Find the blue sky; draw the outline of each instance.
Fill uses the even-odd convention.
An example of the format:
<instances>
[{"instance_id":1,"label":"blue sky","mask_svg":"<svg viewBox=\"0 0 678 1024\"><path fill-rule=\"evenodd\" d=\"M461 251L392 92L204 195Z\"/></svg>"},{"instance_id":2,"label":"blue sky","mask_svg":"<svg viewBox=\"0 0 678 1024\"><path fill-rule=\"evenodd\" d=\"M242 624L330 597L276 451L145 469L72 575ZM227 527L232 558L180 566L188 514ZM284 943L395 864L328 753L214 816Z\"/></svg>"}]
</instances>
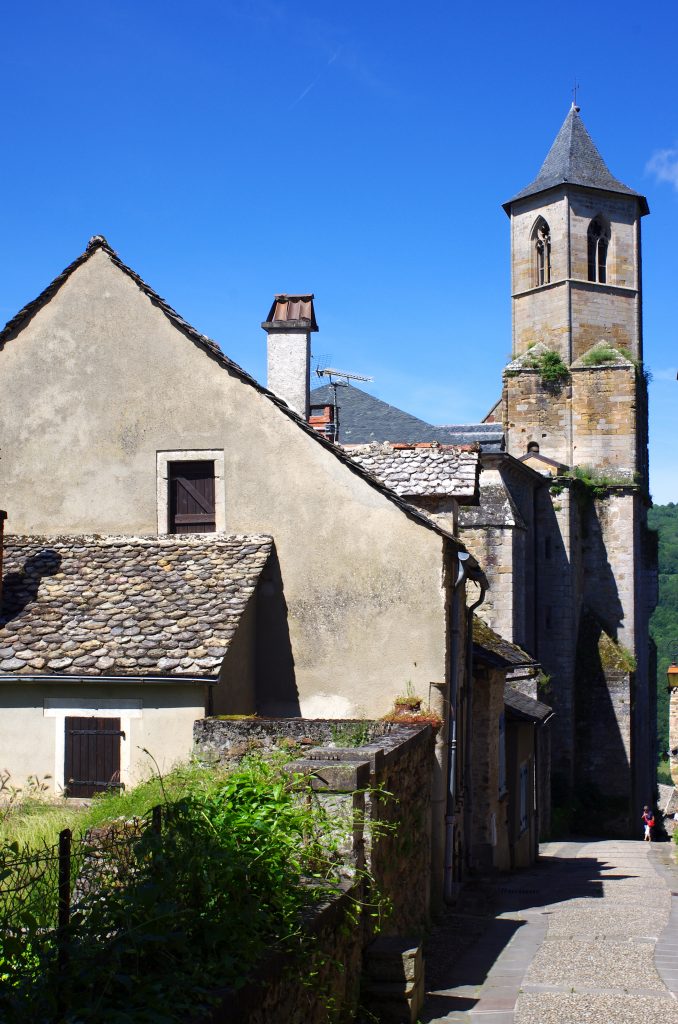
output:
<instances>
[{"instance_id":1,"label":"blue sky","mask_svg":"<svg viewBox=\"0 0 678 1024\"><path fill-rule=\"evenodd\" d=\"M675 71L676 8L669 4L520 5L370 0L304 3L269 0L128 0L51 3L26 1L0 8L0 122L3 126L0 171L0 321L5 322L84 248L91 234L103 233L120 255L194 325L217 340L226 353L263 381L265 374L265 336L260 327L275 291L315 291L320 332L313 340L317 359L375 377L373 393L434 423L479 420L499 395L501 370L510 352L509 231L501 203L533 179L570 105L575 79L585 123L614 175L648 196L651 214L643 223L645 358L655 377L651 387L651 486L656 501L678 500L673 444L678 394L676 337L678 204L678 86Z\"/></svg>"}]
</instances>

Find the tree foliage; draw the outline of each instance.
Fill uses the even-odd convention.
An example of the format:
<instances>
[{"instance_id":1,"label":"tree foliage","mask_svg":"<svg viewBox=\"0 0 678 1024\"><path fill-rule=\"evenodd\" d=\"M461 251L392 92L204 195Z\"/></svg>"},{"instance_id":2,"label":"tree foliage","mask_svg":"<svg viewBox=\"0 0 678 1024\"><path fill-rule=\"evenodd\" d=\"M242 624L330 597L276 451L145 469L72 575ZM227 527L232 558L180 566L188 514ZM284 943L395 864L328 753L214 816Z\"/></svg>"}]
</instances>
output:
<instances>
[{"instance_id":1,"label":"tree foliage","mask_svg":"<svg viewBox=\"0 0 678 1024\"><path fill-rule=\"evenodd\" d=\"M659 505L650 510L648 519L650 527L659 531L659 602L650 622L650 631L657 648L657 701L659 750L664 753L668 748L668 697L666 685L666 673L672 657L678 648L678 504L670 503L663 506Z\"/></svg>"}]
</instances>

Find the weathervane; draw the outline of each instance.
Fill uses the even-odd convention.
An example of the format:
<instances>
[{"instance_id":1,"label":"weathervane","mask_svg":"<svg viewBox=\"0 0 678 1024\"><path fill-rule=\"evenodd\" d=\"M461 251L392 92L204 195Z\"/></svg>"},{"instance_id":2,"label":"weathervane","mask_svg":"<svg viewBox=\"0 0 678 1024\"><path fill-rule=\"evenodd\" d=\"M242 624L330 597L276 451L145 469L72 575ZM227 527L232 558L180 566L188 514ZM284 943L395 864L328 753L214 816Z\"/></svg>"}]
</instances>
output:
<instances>
[{"instance_id":1,"label":"weathervane","mask_svg":"<svg viewBox=\"0 0 678 1024\"><path fill-rule=\"evenodd\" d=\"M576 111L579 111L580 107L577 104L577 93L580 88L580 84L576 81L576 77L575 75L574 85L572 90L573 100L573 106Z\"/></svg>"}]
</instances>

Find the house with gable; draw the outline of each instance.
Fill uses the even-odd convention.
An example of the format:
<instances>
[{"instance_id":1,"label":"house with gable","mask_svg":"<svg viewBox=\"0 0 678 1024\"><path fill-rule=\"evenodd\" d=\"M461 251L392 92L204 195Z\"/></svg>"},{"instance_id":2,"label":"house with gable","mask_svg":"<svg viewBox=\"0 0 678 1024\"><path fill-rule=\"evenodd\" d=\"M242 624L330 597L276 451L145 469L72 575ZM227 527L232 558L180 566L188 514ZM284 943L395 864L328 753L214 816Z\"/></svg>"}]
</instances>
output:
<instances>
[{"instance_id":1,"label":"house with gable","mask_svg":"<svg viewBox=\"0 0 678 1024\"><path fill-rule=\"evenodd\" d=\"M5 542L6 596L0 628L1 747L4 765L18 779L46 768L72 793L135 780L143 768L136 752L143 745L162 765L189 753L188 720L210 712L315 717L379 717L408 685L440 707L445 722L437 735L432 810L434 879L441 876L445 846L459 857L465 846L462 772L456 772L451 806L447 798L452 760L463 759L463 744L449 757L448 727L465 716L469 625L465 590L469 579L484 587L484 574L447 523L415 507L308 425L307 418L247 374L182 318L118 256L100 235L0 332L0 378L3 449L0 476L8 514ZM266 324L281 351L307 347L315 319L310 296L300 301L277 300ZM108 750L105 779L89 745ZM473 500L476 469L463 484Z\"/></svg>"}]
</instances>

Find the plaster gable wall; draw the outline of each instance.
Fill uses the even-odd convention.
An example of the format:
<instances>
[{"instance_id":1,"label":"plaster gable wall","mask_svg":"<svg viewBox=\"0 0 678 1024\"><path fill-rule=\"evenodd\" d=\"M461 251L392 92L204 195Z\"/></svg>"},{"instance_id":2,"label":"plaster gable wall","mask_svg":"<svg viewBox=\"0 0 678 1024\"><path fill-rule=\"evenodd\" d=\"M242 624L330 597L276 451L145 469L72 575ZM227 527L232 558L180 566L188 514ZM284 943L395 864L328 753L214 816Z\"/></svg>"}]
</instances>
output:
<instances>
[{"instance_id":1,"label":"plaster gable wall","mask_svg":"<svg viewBox=\"0 0 678 1024\"><path fill-rule=\"evenodd\" d=\"M0 473L12 533L153 533L157 531L156 458L160 450L224 450L225 531L274 535L290 622L290 638L302 711L332 706L332 714L382 714L409 679L418 692L427 693L429 681L447 679L446 598L441 537L416 523L298 427L267 398L229 373L177 329L100 250L75 271L55 296L3 349L0 402L3 445ZM342 694L341 707L329 695Z\"/></svg>"}]
</instances>

